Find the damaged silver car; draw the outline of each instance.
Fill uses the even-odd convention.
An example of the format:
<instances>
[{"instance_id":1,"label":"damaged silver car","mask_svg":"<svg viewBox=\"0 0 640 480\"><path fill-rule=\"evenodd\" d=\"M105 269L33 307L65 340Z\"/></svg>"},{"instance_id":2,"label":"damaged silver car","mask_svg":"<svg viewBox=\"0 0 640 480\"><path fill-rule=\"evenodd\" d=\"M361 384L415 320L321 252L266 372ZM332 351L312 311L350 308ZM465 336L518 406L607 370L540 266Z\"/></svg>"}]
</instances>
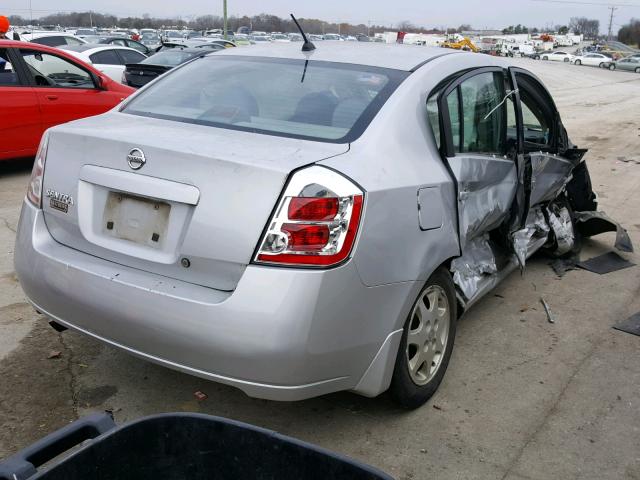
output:
<instances>
[{"instance_id":1,"label":"damaged silver car","mask_svg":"<svg viewBox=\"0 0 640 480\"><path fill-rule=\"evenodd\" d=\"M408 408L422 405L439 386L451 357L458 318L511 272L519 268L540 248L558 257L579 250L581 237L616 230L619 250L632 249L625 230L598 210L582 150L571 144L550 93L535 76L498 58L446 50L370 44L324 46L305 54L294 44L276 49L258 46L204 55L168 73L107 114L55 127L42 139L19 226L14 263L23 288L33 306L60 325L73 328L153 362L239 388L253 397L292 401L346 389L370 397L390 389L393 397Z\"/></svg>"}]
</instances>

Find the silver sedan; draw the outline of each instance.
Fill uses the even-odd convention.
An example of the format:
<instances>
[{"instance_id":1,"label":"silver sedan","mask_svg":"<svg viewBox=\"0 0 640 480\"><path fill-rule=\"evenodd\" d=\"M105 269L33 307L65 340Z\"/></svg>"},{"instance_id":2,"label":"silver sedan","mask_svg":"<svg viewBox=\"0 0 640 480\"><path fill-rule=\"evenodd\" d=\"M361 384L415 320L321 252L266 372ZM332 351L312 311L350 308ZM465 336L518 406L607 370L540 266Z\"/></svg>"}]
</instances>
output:
<instances>
[{"instance_id":1,"label":"silver sedan","mask_svg":"<svg viewBox=\"0 0 640 480\"><path fill-rule=\"evenodd\" d=\"M619 249L632 248L623 228L598 211L582 150L570 143L551 95L534 75L499 58L448 50L372 44L322 44L313 53L301 52L299 44L233 49L195 59L146 86L109 113L51 128L42 139L20 220L15 257L16 270L26 294L35 307L59 325L73 328L152 362L237 387L253 397L294 401L345 389L373 397L389 389L399 403L410 408L423 404L439 387L451 357L458 318L513 270L524 269L528 258L541 248L558 257L577 251L580 237L618 229Z\"/></svg>"}]
</instances>

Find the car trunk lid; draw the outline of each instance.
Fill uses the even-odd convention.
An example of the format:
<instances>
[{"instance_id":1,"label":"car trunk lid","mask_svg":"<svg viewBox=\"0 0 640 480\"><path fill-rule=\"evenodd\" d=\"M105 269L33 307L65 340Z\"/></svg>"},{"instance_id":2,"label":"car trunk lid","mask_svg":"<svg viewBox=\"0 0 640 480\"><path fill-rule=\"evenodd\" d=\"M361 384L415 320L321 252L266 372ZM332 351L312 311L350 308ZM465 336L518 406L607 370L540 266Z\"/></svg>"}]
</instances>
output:
<instances>
[{"instance_id":1,"label":"car trunk lid","mask_svg":"<svg viewBox=\"0 0 640 480\"><path fill-rule=\"evenodd\" d=\"M51 133L45 170L43 209L47 226L52 236L62 244L104 259L168 277L223 290L233 290L248 263L291 170L346 152L349 145L316 142L230 130L110 112L106 114L57 127Z\"/></svg>"}]
</instances>

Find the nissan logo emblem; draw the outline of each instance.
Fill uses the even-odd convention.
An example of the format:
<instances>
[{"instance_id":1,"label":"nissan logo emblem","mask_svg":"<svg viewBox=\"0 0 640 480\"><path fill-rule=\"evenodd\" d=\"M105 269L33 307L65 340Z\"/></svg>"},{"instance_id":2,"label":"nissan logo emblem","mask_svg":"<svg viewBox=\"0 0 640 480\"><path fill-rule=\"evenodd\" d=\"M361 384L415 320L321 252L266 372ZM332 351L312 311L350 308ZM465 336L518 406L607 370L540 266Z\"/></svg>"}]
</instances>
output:
<instances>
[{"instance_id":1,"label":"nissan logo emblem","mask_svg":"<svg viewBox=\"0 0 640 480\"><path fill-rule=\"evenodd\" d=\"M131 169L138 170L142 168L146 164L146 159L143 151L138 148L134 148L128 153L127 157L127 161Z\"/></svg>"}]
</instances>

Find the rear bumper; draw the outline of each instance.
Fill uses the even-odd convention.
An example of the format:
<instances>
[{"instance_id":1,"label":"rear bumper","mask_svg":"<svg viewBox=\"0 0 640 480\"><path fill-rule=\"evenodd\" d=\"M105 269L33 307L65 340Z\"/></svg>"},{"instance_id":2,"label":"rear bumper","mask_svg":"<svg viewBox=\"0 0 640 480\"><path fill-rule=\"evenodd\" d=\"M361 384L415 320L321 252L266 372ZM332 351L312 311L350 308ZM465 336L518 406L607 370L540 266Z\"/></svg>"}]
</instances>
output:
<instances>
[{"instance_id":1,"label":"rear bumper","mask_svg":"<svg viewBox=\"0 0 640 480\"><path fill-rule=\"evenodd\" d=\"M151 361L198 376L238 387L250 396L278 400L298 400L341 390L352 390L370 396L379 394L388 387L404 319L419 286L412 282L373 287L363 286L352 261L334 270L319 271L248 266L234 292L225 292L198 286L119 265L75 250L57 243L48 232L42 212L25 201L22 211L16 242L15 268L25 293L37 309L56 321Z\"/></svg>"}]
</instances>

